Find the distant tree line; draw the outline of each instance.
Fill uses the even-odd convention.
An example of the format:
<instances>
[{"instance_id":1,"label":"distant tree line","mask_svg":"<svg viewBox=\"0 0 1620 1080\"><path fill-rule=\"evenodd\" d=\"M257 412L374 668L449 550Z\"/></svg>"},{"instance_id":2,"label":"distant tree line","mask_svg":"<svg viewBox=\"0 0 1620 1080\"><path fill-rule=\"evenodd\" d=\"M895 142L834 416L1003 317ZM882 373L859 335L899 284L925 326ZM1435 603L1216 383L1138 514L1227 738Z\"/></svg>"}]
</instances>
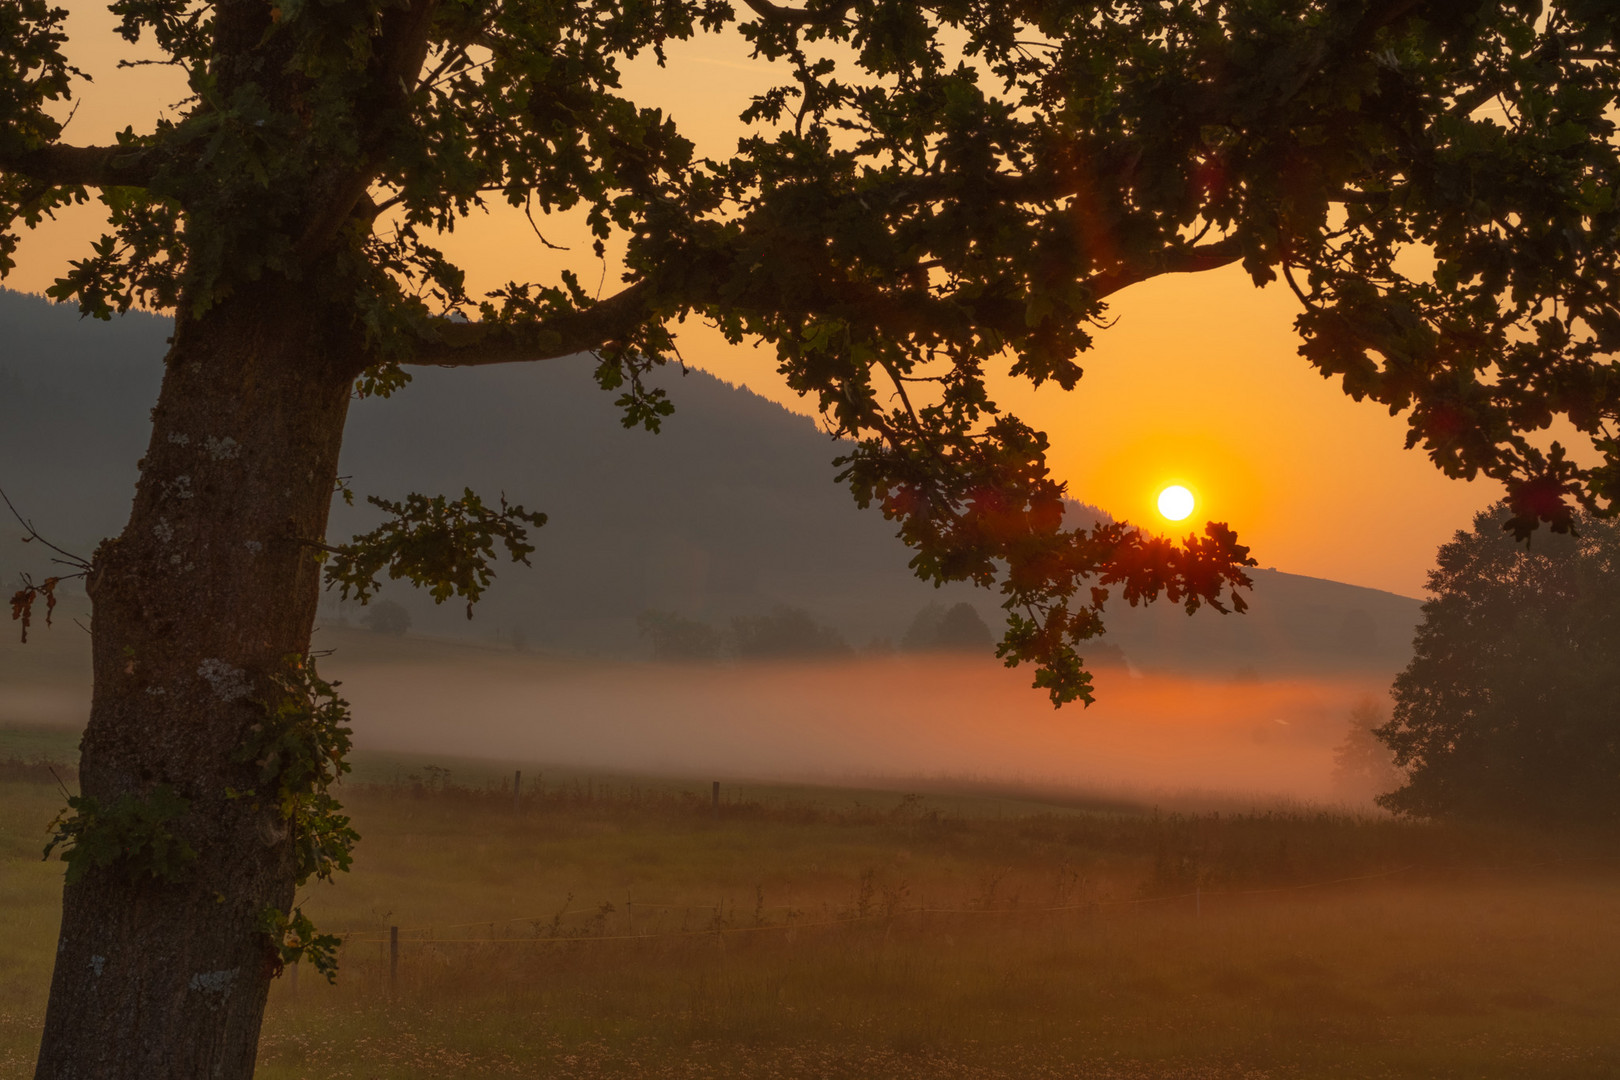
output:
<instances>
[{"instance_id":1,"label":"distant tree line","mask_svg":"<svg viewBox=\"0 0 1620 1080\"><path fill-rule=\"evenodd\" d=\"M669 611L647 610L637 620L641 636L650 642L655 660L680 662L714 662L726 657L750 660L792 658L831 658L853 654L853 650L837 629L819 623L808 611L786 605L779 605L767 614L735 617L725 629Z\"/></svg>"},{"instance_id":2,"label":"distant tree line","mask_svg":"<svg viewBox=\"0 0 1620 1080\"><path fill-rule=\"evenodd\" d=\"M647 610L638 617L639 634L650 643L655 660L683 662L714 662L724 658L747 660L803 658L833 658L853 655L855 651L837 629L821 623L805 609L780 604L765 614L732 617L723 628L670 611ZM916 613L899 647L906 651L970 650L990 654L993 638L990 629L978 612L967 602L948 608L932 603ZM867 652L891 652L895 646L881 639L868 645Z\"/></svg>"}]
</instances>

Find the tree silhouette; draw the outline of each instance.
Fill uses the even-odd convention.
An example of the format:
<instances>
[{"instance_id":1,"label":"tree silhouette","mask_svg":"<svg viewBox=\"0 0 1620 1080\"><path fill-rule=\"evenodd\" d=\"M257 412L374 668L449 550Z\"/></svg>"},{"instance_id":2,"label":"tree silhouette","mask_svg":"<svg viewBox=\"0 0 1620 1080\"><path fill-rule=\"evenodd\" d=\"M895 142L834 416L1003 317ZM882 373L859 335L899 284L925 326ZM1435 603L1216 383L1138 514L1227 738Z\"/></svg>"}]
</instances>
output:
<instances>
[{"instance_id":1,"label":"tree silhouette","mask_svg":"<svg viewBox=\"0 0 1620 1080\"><path fill-rule=\"evenodd\" d=\"M1570 823L1613 823L1620 813L1620 523L1578 518L1579 535L1542 535L1527 549L1501 529L1502 507L1492 507L1440 549L1411 664L1396 678L1393 719L1377 731L1408 775L1408 783L1378 800L1396 812L1425 817L1455 816Z\"/></svg>"},{"instance_id":2,"label":"tree silhouette","mask_svg":"<svg viewBox=\"0 0 1620 1080\"><path fill-rule=\"evenodd\" d=\"M1389 712L1374 698L1367 696L1357 701L1350 710L1344 738L1334 750L1332 781L1335 792L1343 798L1360 801L1375 798L1393 791L1406 777L1396 766L1393 751L1378 737L1377 730L1389 722Z\"/></svg>"},{"instance_id":3,"label":"tree silhouette","mask_svg":"<svg viewBox=\"0 0 1620 1080\"><path fill-rule=\"evenodd\" d=\"M740 659L828 658L848 656L853 650L835 628L818 624L808 611L781 604L771 612L761 615L736 617L732 619L730 644L735 655Z\"/></svg>"},{"instance_id":4,"label":"tree silhouette","mask_svg":"<svg viewBox=\"0 0 1620 1080\"><path fill-rule=\"evenodd\" d=\"M1615 4L1576 0L1545 6L1446 0L1228 0L1202 4L1060 0L745 0L740 12L725 0L116 0L123 37L150 41L188 78L189 100L110 146L65 145L61 117L77 80L59 10L44 0L8 0L0 10L0 269L10 269L18 229L97 193L110 228L50 291L99 317L138 304L175 311L175 332L128 526L79 568L94 608L94 702L82 746L81 795L60 824L69 877L38 1075L250 1075L268 984L286 961L328 956L330 944L293 905L297 884L344 868L353 834L325 788L346 766L343 706L307 656L321 579L364 599L388 576L470 604L489 583L497 551L525 562L542 515L473 494L374 500L389 520L348 544L324 536L350 395L391 393L416 365L460 366L577 357L618 400L626 425L656 429L673 405L645 376L675 357L672 327L692 317L771 348L780 373L854 446L839 462L855 499L892 519L920 577L1000 587L1009 623L999 650L1060 704L1092 693L1075 647L1098 634L1108 599L1240 607L1248 553L1220 523L1178 544L1117 522L1067 530L1043 435L997 407L986 386L989 370L1072 390L1112 294L1150 277L1239 265L1260 285L1281 277L1302 301L1303 354L1325 374L1410 420L1412 436L1446 472L1507 481L1516 528L1570 525L1572 500L1606 510L1620 485L1620 385L1606 359L1620 344ZM708 33L740 33L778 85L738 105L752 132L726 160L700 157L669 115L621 93L623 63ZM473 297L436 238L488 199L547 216L583 213L598 255L623 250L623 279L600 299L571 272ZM1590 466L1530 438L1557 414L1599 441ZM18 615L53 597L54 576L17 593Z\"/></svg>"},{"instance_id":5,"label":"tree silhouette","mask_svg":"<svg viewBox=\"0 0 1620 1080\"><path fill-rule=\"evenodd\" d=\"M960 602L947 609L937 604L926 605L914 618L902 640L903 647L912 651L943 650L988 650L992 642L990 630L973 606L965 602Z\"/></svg>"},{"instance_id":6,"label":"tree silhouette","mask_svg":"<svg viewBox=\"0 0 1620 1080\"><path fill-rule=\"evenodd\" d=\"M937 602L930 602L916 613L901 640L901 648L910 651L920 651L932 648L939 621L944 616L945 608Z\"/></svg>"},{"instance_id":7,"label":"tree silhouette","mask_svg":"<svg viewBox=\"0 0 1620 1080\"><path fill-rule=\"evenodd\" d=\"M411 623L409 612L399 603L387 600L382 600L371 605L367 614L362 621L367 628L378 633L402 635L409 631Z\"/></svg>"},{"instance_id":8,"label":"tree silhouette","mask_svg":"<svg viewBox=\"0 0 1620 1080\"><path fill-rule=\"evenodd\" d=\"M654 659L662 661L691 662L714 662L720 658L722 636L715 628L704 622L687 618L672 612L649 610L640 614L637 619L639 634L650 641Z\"/></svg>"}]
</instances>

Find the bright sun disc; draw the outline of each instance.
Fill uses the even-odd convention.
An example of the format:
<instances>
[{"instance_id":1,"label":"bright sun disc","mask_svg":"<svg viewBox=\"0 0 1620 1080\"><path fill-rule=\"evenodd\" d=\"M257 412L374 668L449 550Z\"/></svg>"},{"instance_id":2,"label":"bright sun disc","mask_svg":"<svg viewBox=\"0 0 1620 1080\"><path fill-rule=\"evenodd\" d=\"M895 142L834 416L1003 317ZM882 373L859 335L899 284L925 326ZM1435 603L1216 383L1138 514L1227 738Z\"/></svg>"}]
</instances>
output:
<instances>
[{"instance_id":1,"label":"bright sun disc","mask_svg":"<svg viewBox=\"0 0 1620 1080\"><path fill-rule=\"evenodd\" d=\"M1188 517L1194 509L1194 496L1185 486L1173 485L1162 490L1158 496L1157 505L1160 513L1166 518L1173 521L1181 521Z\"/></svg>"}]
</instances>

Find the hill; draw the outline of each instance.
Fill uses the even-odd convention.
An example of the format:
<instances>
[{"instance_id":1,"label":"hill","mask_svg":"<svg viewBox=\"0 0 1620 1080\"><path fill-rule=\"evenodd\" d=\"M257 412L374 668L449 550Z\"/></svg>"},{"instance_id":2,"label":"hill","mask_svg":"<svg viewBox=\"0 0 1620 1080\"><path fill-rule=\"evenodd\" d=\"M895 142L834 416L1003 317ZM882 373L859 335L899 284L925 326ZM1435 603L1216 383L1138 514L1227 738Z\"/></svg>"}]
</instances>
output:
<instances>
[{"instance_id":1,"label":"hill","mask_svg":"<svg viewBox=\"0 0 1620 1080\"><path fill-rule=\"evenodd\" d=\"M917 611L929 603L971 603L992 626L1000 624L995 597L961 585L937 592L909 575L907 553L878 514L859 511L833 477L838 446L810 420L702 372L661 373L678 410L659 436L620 427L611 398L591 382L588 364L568 361L454 371L422 370L394 399L355 401L341 469L357 492L399 498L409 491L499 494L548 514L530 569L506 567L469 624L460 608L395 588L385 594L408 608L416 631L587 655L643 655L636 615L655 608L719 624L786 604L806 609L860 647L876 639L899 642ZM169 321L142 313L99 324L33 296L0 290L0 485L43 532L64 546L85 552L123 525L160 377ZM1416 599L1274 571L1259 571L1249 616L1189 618L1168 604L1110 614L1110 637L1137 667L1261 674L1307 670L1393 670L1404 664L1419 609ZM0 578L9 583L21 569L43 570L42 553L17 544L19 529L0 526ZM337 505L331 534L339 539L369 525L368 508ZM355 616L331 603L328 618ZM1075 503L1077 517L1100 513Z\"/></svg>"}]
</instances>

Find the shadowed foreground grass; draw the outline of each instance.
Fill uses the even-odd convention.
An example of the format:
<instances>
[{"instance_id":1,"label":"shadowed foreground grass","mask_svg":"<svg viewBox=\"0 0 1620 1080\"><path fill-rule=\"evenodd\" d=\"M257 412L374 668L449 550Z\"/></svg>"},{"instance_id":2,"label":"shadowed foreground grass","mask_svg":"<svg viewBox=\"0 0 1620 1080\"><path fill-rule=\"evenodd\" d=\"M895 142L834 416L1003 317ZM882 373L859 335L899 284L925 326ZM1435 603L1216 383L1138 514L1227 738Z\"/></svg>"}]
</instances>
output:
<instances>
[{"instance_id":1,"label":"shadowed foreground grass","mask_svg":"<svg viewBox=\"0 0 1620 1080\"><path fill-rule=\"evenodd\" d=\"M505 1076L646 1078L1620 1077L1620 876L1604 845L1306 813L1172 815L930 795L753 786L714 816L699 785L668 781L552 780L515 816L509 791L457 787L416 768L421 781L351 783L344 797L364 837L354 871L336 886L310 888L302 902L321 926L348 934L336 987L307 970L277 983L265 1029L259 1074L263 1078ZM61 796L20 769L0 783L1 903L10 932L0 938L0 1076L29 1076L54 939L61 866L37 861L44 828ZM402 928L398 981L390 986L387 927ZM360 775L382 781L412 768L374 763Z\"/></svg>"}]
</instances>

